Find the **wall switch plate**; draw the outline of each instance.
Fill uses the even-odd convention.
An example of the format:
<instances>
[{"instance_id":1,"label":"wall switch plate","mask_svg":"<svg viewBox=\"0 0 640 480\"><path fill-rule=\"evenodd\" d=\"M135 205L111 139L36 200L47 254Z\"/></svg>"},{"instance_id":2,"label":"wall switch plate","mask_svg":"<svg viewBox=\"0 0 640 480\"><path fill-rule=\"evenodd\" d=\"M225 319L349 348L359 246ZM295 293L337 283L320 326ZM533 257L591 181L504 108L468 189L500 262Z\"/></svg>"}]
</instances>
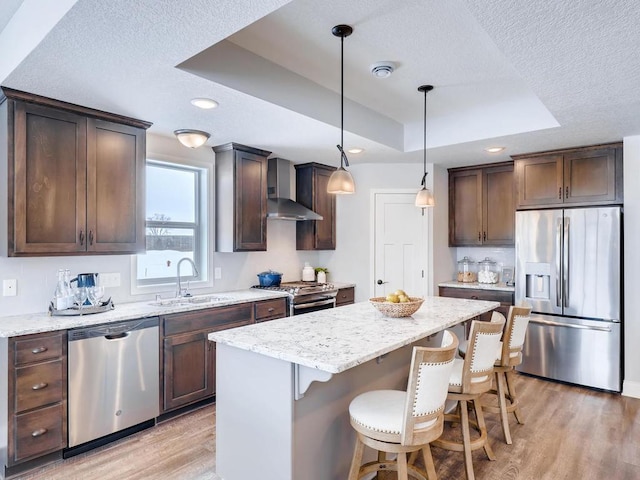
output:
<instances>
[{"instance_id":1,"label":"wall switch plate","mask_svg":"<svg viewBox=\"0 0 640 480\"><path fill-rule=\"evenodd\" d=\"M15 279L6 279L4 280L3 281L3 296L16 296L17 294L17 280Z\"/></svg>"},{"instance_id":2,"label":"wall switch plate","mask_svg":"<svg viewBox=\"0 0 640 480\"><path fill-rule=\"evenodd\" d=\"M100 273L98 279L99 277L99 284L104 287L120 287L121 283L120 273Z\"/></svg>"},{"instance_id":3,"label":"wall switch plate","mask_svg":"<svg viewBox=\"0 0 640 480\"><path fill-rule=\"evenodd\" d=\"M214 279L221 279L222 277L222 271L221 267L215 267L214 270Z\"/></svg>"}]
</instances>

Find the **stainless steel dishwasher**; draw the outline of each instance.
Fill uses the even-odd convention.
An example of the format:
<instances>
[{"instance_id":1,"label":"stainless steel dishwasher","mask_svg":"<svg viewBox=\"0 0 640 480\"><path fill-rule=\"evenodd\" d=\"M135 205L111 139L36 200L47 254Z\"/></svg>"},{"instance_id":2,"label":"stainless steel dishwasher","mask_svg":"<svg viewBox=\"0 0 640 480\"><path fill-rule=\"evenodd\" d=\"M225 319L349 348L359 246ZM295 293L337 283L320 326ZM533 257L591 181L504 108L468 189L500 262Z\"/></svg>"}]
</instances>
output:
<instances>
[{"instance_id":1,"label":"stainless steel dishwasher","mask_svg":"<svg viewBox=\"0 0 640 480\"><path fill-rule=\"evenodd\" d=\"M159 415L159 338L158 317L143 319L71 330L68 336L68 447L73 447L154 419Z\"/></svg>"}]
</instances>

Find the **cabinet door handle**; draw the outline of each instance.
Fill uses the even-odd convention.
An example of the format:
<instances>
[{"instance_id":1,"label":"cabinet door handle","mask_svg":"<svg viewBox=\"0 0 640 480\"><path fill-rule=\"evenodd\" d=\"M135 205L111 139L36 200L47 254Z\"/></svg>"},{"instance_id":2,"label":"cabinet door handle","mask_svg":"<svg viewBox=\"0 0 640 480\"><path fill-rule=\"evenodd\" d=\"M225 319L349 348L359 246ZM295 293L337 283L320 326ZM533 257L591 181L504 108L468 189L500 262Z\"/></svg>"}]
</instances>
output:
<instances>
[{"instance_id":1,"label":"cabinet door handle","mask_svg":"<svg viewBox=\"0 0 640 480\"><path fill-rule=\"evenodd\" d=\"M478 232L478 240L480 243L481 239L481 232Z\"/></svg>"},{"instance_id":2,"label":"cabinet door handle","mask_svg":"<svg viewBox=\"0 0 640 480\"><path fill-rule=\"evenodd\" d=\"M270 313L274 311L274 309L275 308L271 307L269 309L268 307L268 312Z\"/></svg>"},{"instance_id":3,"label":"cabinet door handle","mask_svg":"<svg viewBox=\"0 0 640 480\"><path fill-rule=\"evenodd\" d=\"M483 242L486 241L486 232L483 232Z\"/></svg>"},{"instance_id":4,"label":"cabinet door handle","mask_svg":"<svg viewBox=\"0 0 640 480\"><path fill-rule=\"evenodd\" d=\"M94 236L92 230L90 230L89 233L89 245L93 245Z\"/></svg>"},{"instance_id":5,"label":"cabinet door handle","mask_svg":"<svg viewBox=\"0 0 640 480\"><path fill-rule=\"evenodd\" d=\"M42 346L32 349L32 354L37 354L45 352L49 349L48 348L43 346Z\"/></svg>"},{"instance_id":6,"label":"cabinet door handle","mask_svg":"<svg viewBox=\"0 0 640 480\"><path fill-rule=\"evenodd\" d=\"M568 200L569 196L569 188L567 185L565 188L565 198L567 198Z\"/></svg>"},{"instance_id":7,"label":"cabinet door handle","mask_svg":"<svg viewBox=\"0 0 640 480\"><path fill-rule=\"evenodd\" d=\"M84 230L80 230L79 237L80 245L83 246L84 246L84 243L85 235L83 231Z\"/></svg>"},{"instance_id":8,"label":"cabinet door handle","mask_svg":"<svg viewBox=\"0 0 640 480\"><path fill-rule=\"evenodd\" d=\"M36 430L31 433L31 436L35 438L43 435L47 433L49 431L45 428L41 428L37 430Z\"/></svg>"},{"instance_id":9,"label":"cabinet door handle","mask_svg":"<svg viewBox=\"0 0 640 480\"><path fill-rule=\"evenodd\" d=\"M38 384L32 386L32 390L36 391L39 390L46 388L48 385L48 383L44 382L42 382Z\"/></svg>"},{"instance_id":10,"label":"cabinet door handle","mask_svg":"<svg viewBox=\"0 0 640 480\"><path fill-rule=\"evenodd\" d=\"M562 197L562 187L559 188L559 192L558 199L560 199L561 201Z\"/></svg>"}]
</instances>

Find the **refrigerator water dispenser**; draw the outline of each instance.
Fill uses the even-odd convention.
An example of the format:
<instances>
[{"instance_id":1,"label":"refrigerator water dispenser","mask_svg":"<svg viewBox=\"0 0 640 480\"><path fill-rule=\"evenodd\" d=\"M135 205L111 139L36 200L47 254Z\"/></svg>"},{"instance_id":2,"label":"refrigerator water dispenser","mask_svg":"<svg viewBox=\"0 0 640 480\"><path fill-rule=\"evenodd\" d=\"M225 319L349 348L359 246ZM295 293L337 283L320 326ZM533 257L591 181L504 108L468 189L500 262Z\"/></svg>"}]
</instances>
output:
<instances>
[{"instance_id":1,"label":"refrigerator water dispenser","mask_svg":"<svg viewBox=\"0 0 640 480\"><path fill-rule=\"evenodd\" d=\"M526 298L535 299L550 300L550 287L551 265L548 263L533 263L527 262L525 268Z\"/></svg>"}]
</instances>

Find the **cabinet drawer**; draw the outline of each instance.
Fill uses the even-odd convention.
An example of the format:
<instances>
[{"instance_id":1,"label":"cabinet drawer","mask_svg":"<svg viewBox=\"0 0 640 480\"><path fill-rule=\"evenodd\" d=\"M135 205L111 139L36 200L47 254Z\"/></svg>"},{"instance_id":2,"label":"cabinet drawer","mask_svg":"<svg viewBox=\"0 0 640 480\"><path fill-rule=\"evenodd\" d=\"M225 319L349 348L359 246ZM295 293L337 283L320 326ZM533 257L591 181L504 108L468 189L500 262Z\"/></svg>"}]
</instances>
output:
<instances>
[{"instance_id":1,"label":"cabinet drawer","mask_svg":"<svg viewBox=\"0 0 640 480\"><path fill-rule=\"evenodd\" d=\"M439 292L440 296L478 300L495 301L510 305L513 304L513 293L506 291L487 290L481 289L446 287L439 287Z\"/></svg>"},{"instance_id":2,"label":"cabinet drawer","mask_svg":"<svg viewBox=\"0 0 640 480\"><path fill-rule=\"evenodd\" d=\"M339 306L354 303L354 287L345 288L339 289L337 294L336 301L336 306Z\"/></svg>"},{"instance_id":3,"label":"cabinet drawer","mask_svg":"<svg viewBox=\"0 0 640 480\"><path fill-rule=\"evenodd\" d=\"M15 342L15 356L14 361L16 366L57 358L62 355L64 338L64 333L55 333L57 334L44 336L39 334L31 336L19 337Z\"/></svg>"},{"instance_id":4,"label":"cabinet drawer","mask_svg":"<svg viewBox=\"0 0 640 480\"><path fill-rule=\"evenodd\" d=\"M16 379L15 412L18 413L42 406L62 401L63 397L62 392L63 366L62 360L55 361L18 368L15 371Z\"/></svg>"},{"instance_id":5,"label":"cabinet drawer","mask_svg":"<svg viewBox=\"0 0 640 480\"><path fill-rule=\"evenodd\" d=\"M16 416L15 448L13 462L17 462L32 457L38 456L61 449L65 447L65 437L64 426L65 418L62 404L57 404L52 406L36 410L32 412Z\"/></svg>"},{"instance_id":6,"label":"cabinet drawer","mask_svg":"<svg viewBox=\"0 0 640 480\"><path fill-rule=\"evenodd\" d=\"M253 307L251 303L238 305L229 307L221 307L178 314L171 315L164 317L164 335L168 336L181 333L185 333L200 330L212 330L218 326L235 323L243 321L250 321Z\"/></svg>"},{"instance_id":7,"label":"cabinet drawer","mask_svg":"<svg viewBox=\"0 0 640 480\"><path fill-rule=\"evenodd\" d=\"M286 298L280 298L271 300L256 302L254 307L255 317L255 321L259 322L278 318L282 318L286 316Z\"/></svg>"}]
</instances>

